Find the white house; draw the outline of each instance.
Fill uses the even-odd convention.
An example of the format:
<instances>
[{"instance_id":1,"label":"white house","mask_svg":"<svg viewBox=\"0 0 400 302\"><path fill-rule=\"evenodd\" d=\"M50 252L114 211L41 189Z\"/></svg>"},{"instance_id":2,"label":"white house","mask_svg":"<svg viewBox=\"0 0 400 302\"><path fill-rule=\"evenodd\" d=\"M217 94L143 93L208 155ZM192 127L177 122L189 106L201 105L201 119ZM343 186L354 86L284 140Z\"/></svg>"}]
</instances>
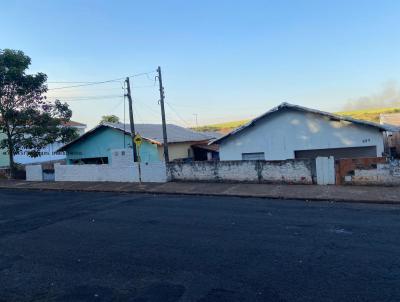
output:
<instances>
[{"instance_id":1,"label":"white house","mask_svg":"<svg viewBox=\"0 0 400 302\"><path fill-rule=\"evenodd\" d=\"M66 160L66 153L58 151L64 144L59 142L55 142L44 147L40 152L40 156L35 158L28 156L28 150L25 149L20 152L14 156L14 162L21 164L30 164L47 162L52 161ZM87 126L84 124L73 121L70 121L62 126L66 127L70 127L75 128L78 135L80 136L84 134Z\"/></svg>"},{"instance_id":2,"label":"white house","mask_svg":"<svg viewBox=\"0 0 400 302\"><path fill-rule=\"evenodd\" d=\"M241 127L236 129L214 142L220 145L220 160L280 160L300 158L315 158L319 156L332 156L340 158L379 157L384 154L384 136L383 132L392 130L389 126L354 119L286 103L283 103Z\"/></svg>"}]
</instances>

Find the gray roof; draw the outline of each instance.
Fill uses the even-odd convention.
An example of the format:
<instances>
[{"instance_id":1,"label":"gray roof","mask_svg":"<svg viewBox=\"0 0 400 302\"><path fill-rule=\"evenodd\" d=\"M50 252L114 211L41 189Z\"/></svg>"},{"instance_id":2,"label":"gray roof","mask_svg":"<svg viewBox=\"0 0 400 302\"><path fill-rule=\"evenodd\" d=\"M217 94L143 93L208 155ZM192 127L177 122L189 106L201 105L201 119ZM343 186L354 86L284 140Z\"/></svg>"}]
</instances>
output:
<instances>
[{"instance_id":1,"label":"gray roof","mask_svg":"<svg viewBox=\"0 0 400 302\"><path fill-rule=\"evenodd\" d=\"M167 133L168 143L190 142L194 142L209 141L216 138L211 135L198 132L172 124L167 124ZM144 139L160 145L163 145L163 141L162 124L135 124L135 130L136 134L138 134ZM112 123L107 123L105 122L101 124L90 130L78 138L60 148L58 151L62 151L69 146L86 137L90 135L99 129L105 127L116 129L116 130L125 132L126 134L130 134L130 124Z\"/></svg>"},{"instance_id":2,"label":"gray roof","mask_svg":"<svg viewBox=\"0 0 400 302\"><path fill-rule=\"evenodd\" d=\"M172 124L166 124L167 132L168 143L188 142L192 142L205 141L215 138L215 136L198 132L182 127ZM163 140L162 124L135 124L135 132L144 138L157 143L162 144ZM123 124L103 123L103 125L121 130L130 133L130 124Z\"/></svg>"},{"instance_id":3,"label":"gray roof","mask_svg":"<svg viewBox=\"0 0 400 302\"><path fill-rule=\"evenodd\" d=\"M391 126L378 124L373 122L355 119L350 117L338 115L314 109L307 108L302 106L292 104L284 102L252 120L244 125L235 129L222 137L215 140L211 143L219 143L224 140L238 133L251 126L255 125L258 121L267 117L274 113L279 111L283 109L289 109L309 113L325 116L333 120L350 122L359 125L373 127L377 128L382 131L395 131L398 129Z\"/></svg>"},{"instance_id":4,"label":"gray roof","mask_svg":"<svg viewBox=\"0 0 400 302\"><path fill-rule=\"evenodd\" d=\"M214 138L212 139L217 139L222 137L225 134L215 131L201 131L201 133L208 136Z\"/></svg>"}]
</instances>

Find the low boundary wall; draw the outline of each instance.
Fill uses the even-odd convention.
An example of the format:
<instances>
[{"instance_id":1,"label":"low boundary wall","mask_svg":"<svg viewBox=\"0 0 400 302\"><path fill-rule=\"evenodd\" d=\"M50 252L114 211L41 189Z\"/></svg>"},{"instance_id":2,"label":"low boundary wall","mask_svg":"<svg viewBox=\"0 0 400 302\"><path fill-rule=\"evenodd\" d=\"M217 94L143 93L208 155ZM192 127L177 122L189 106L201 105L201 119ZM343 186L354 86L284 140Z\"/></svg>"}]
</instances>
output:
<instances>
[{"instance_id":1,"label":"low boundary wall","mask_svg":"<svg viewBox=\"0 0 400 302\"><path fill-rule=\"evenodd\" d=\"M55 165L55 181L89 181L122 182L139 182L139 168L137 163L128 166L110 165L106 164L102 165ZM166 173L166 168L164 163L141 163L141 178L142 182L166 182L167 178Z\"/></svg>"},{"instance_id":2,"label":"low boundary wall","mask_svg":"<svg viewBox=\"0 0 400 302\"><path fill-rule=\"evenodd\" d=\"M342 159L336 161L336 183L339 184L364 185L374 185L387 186L400 185L400 160L390 160L386 158L361 158L359 159Z\"/></svg>"},{"instance_id":3,"label":"low boundary wall","mask_svg":"<svg viewBox=\"0 0 400 302\"><path fill-rule=\"evenodd\" d=\"M174 181L233 182L264 183L310 184L314 183L313 182L312 172L313 160L304 160L265 161L203 161L188 163L183 163L175 162L169 163L167 168L170 180Z\"/></svg>"},{"instance_id":4,"label":"low boundary wall","mask_svg":"<svg viewBox=\"0 0 400 302\"><path fill-rule=\"evenodd\" d=\"M26 180L29 181L43 181L43 173L42 166L40 165L28 165L25 167L26 175Z\"/></svg>"}]
</instances>

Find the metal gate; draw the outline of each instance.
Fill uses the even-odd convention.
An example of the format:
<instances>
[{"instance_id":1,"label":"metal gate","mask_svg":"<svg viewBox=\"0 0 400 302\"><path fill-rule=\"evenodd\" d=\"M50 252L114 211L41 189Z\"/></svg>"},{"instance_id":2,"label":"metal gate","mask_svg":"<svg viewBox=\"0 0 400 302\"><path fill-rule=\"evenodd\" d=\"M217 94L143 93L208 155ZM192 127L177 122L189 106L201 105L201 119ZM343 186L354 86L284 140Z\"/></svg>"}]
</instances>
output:
<instances>
[{"instance_id":1,"label":"metal gate","mask_svg":"<svg viewBox=\"0 0 400 302\"><path fill-rule=\"evenodd\" d=\"M330 156L331 157L317 157L316 160L316 168L317 184L320 185L331 185L335 184L335 172L334 161L334 157Z\"/></svg>"},{"instance_id":2,"label":"metal gate","mask_svg":"<svg viewBox=\"0 0 400 302\"><path fill-rule=\"evenodd\" d=\"M55 181L55 174L54 169L46 169L42 171L42 177L43 181L48 182Z\"/></svg>"}]
</instances>

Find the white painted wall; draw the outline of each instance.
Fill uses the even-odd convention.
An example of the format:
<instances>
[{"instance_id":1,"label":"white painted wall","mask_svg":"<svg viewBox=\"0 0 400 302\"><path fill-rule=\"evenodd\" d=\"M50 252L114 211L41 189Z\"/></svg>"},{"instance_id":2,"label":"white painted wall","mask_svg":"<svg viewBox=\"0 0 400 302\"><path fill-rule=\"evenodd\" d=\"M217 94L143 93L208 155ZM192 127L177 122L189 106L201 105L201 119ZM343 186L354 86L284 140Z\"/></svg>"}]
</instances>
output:
<instances>
[{"instance_id":1,"label":"white painted wall","mask_svg":"<svg viewBox=\"0 0 400 302\"><path fill-rule=\"evenodd\" d=\"M167 181L167 177L166 166L164 162L154 162L150 163L140 163L141 167L141 176L142 182L165 182Z\"/></svg>"},{"instance_id":2,"label":"white painted wall","mask_svg":"<svg viewBox=\"0 0 400 302\"><path fill-rule=\"evenodd\" d=\"M65 165L55 164L55 181L97 181L120 182L139 182L139 163L133 163L133 154L131 149L119 149L111 151L111 163L102 165ZM142 182L167 182L166 168L164 163L160 162L148 163L143 162L140 163L141 177Z\"/></svg>"},{"instance_id":3,"label":"white painted wall","mask_svg":"<svg viewBox=\"0 0 400 302\"><path fill-rule=\"evenodd\" d=\"M270 183L287 183L312 184L312 160L288 160L286 161L218 161L212 162L206 161L187 163L169 163L168 168L171 180L176 181L235 182Z\"/></svg>"},{"instance_id":4,"label":"white painted wall","mask_svg":"<svg viewBox=\"0 0 400 302\"><path fill-rule=\"evenodd\" d=\"M122 182L137 182L140 180L138 178L137 167L133 166L117 167L110 165L106 164L102 165L65 165L55 164L55 181L99 181Z\"/></svg>"},{"instance_id":5,"label":"white painted wall","mask_svg":"<svg viewBox=\"0 0 400 302\"><path fill-rule=\"evenodd\" d=\"M29 165L25 167L26 173L26 180L29 181L43 181L42 165Z\"/></svg>"},{"instance_id":6,"label":"white painted wall","mask_svg":"<svg viewBox=\"0 0 400 302\"><path fill-rule=\"evenodd\" d=\"M256 126L250 127L220 143L220 160L242 160L242 153L265 152L265 160L277 160L294 159L294 150L304 150L334 148L357 147L376 146L377 150L377 156L381 156L384 148L383 134L376 128L357 125L352 123L333 121L319 115L291 110L284 110L259 121Z\"/></svg>"},{"instance_id":7,"label":"white painted wall","mask_svg":"<svg viewBox=\"0 0 400 302\"><path fill-rule=\"evenodd\" d=\"M114 166L123 166L132 165L134 161L133 156L133 150L128 148L124 148L126 149L115 149L111 150L111 157L110 164Z\"/></svg>"}]
</instances>

